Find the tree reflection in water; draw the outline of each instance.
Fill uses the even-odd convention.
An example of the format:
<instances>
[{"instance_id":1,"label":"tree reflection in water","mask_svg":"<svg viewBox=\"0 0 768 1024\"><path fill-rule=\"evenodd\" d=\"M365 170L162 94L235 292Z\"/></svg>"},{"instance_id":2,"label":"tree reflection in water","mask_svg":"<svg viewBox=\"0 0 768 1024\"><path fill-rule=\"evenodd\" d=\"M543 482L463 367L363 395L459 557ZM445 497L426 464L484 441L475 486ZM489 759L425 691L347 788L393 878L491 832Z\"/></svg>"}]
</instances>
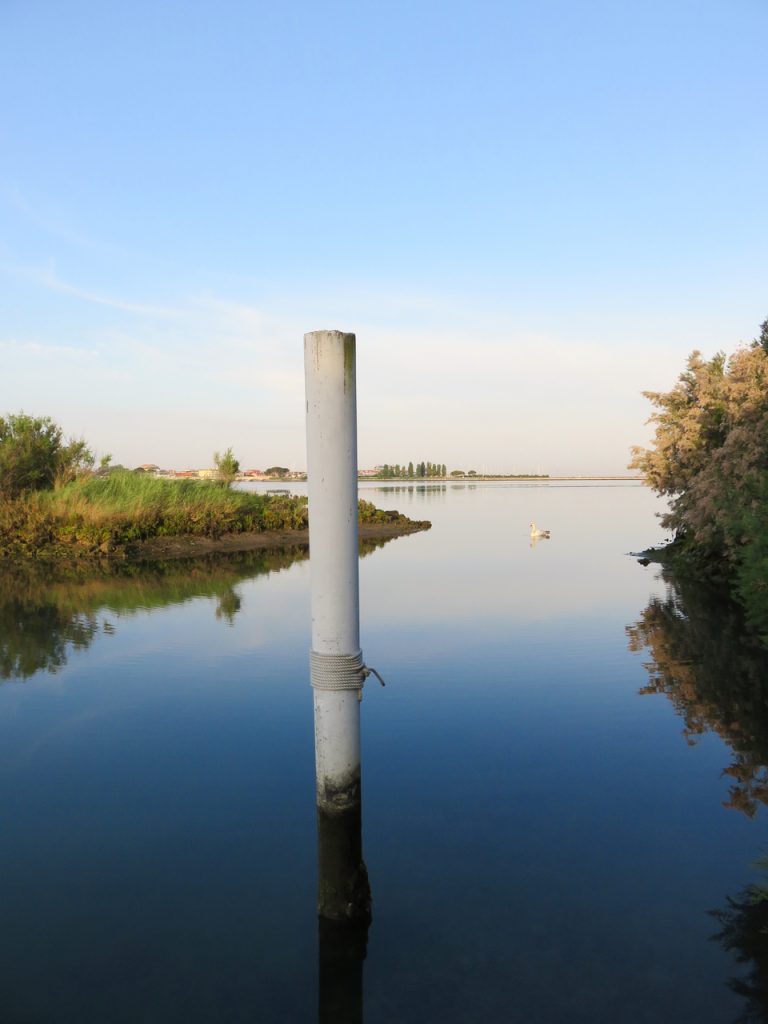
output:
<instances>
[{"instance_id":1,"label":"tree reflection in water","mask_svg":"<svg viewBox=\"0 0 768 1024\"><path fill-rule=\"evenodd\" d=\"M726 908L711 912L722 928L713 938L720 941L726 950L732 953L740 964L750 964L750 969L745 977L732 979L729 983L733 991L746 999L747 1004L736 1024L750 1024L768 1021L768 887L754 884L747 887L735 898L728 898ZM758 863L764 869L768 869L768 858Z\"/></svg>"},{"instance_id":2,"label":"tree reflection in water","mask_svg":"<svg viewBox=\"0 0 768 1024\"><path fill-rule=\"evenodd\" d=\"M52 573L32 567L5 573L0 578L0 680L27 679L41 671L55 673L65 665L71 652L88 648L100 633L113 634L116 625L104 617L111 612L116 619L144 610L182 603L200 597L216 598L215 616L232 626L243 602L236 585L245 580L279 571L309 557L307 545L295 545L290 547L142 564L105 564L98 572L65 574L62 570ZM393 538L360 541L360 556L367 555Z\"/></svg>"},{"instance_id":3,"label":"tree reflection in water","mask_svg":"<svg viewBox=\"0 0 768 1024\"><path fill-rule=\"evenodd\" d=\"M88 648L101 628L96 614L88 612L74 612L62 609L54 602L33 603L17 599L11 599L0 603L0 681L15 678L25 679L44 669L53 673L66 664L69 650Z\"/></svg>"},{"instance_id":4,"label":"tree reflection in water","mask_svg":"<svg viewBox=\"0 0 768 1024\"><path fill-rule=\"evenodd\" d=\"M650 679L640 694L665 694L684 721L684 735L691 746L706 732L715 731L729 746L733 759L723 772L732 779L726 805L754 818L761 804L768 804L768 652L757 636L748 631L741 610L714 590L693 581L678 579L662 568L667 591L664 598L653 598L637 623L627 628L630 650L651 655L645 665ZM751 966L745 977L730 979L729 986L747 1001L738 1023L768 1022L768 887L754 884L743 889L735 898L728 897L726 908L712 911L721 928L714 937L742 964ZM758 864L768 871L768 858Z\"/></svg>"},{"instance_id":5,"label":"tree reflection in water","mask_svg":"<svg viewBox=\"0 0 768 1024\"><path fill-rule=\"evenodd\" d=\"M650 679L640 694L665 694L684 721L684 735L691 746L707 731L714 731L730 746L734 759L723 771L733 780L725 806L737 809L753 818L759 806L768 802L768 652L756 636L748 632L741 610L712 589L689 580L676 579L665 568L661 571L668 590L664 598L653 598L637 623L627 628L630 651L651 654L645 665Z\"/></svg>"}]
</instances>

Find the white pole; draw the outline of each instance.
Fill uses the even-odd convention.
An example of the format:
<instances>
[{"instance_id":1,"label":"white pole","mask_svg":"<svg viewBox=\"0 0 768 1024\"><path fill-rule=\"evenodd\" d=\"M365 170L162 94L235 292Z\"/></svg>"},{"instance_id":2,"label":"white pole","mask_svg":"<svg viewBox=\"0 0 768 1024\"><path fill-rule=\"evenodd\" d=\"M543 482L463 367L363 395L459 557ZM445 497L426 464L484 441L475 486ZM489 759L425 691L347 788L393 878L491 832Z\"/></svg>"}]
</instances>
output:
<instances>
[{"instance_id":1,"label":"white pole","mask_svg":"<svg viewBox=\"0 0 768 1024\"><path fill-rule=\"evenodd\" d=\"M305 362L312 630L311 674L314 697L315 746L320 866L319 909L321 916L336 919L366 918L370 913L370 890L362 857L360 785L360 700L365 672L359 638L358 526L355 335L336 331L316 331L305 335Z\"/></svg>"},{"instance_id":2,"label":"white pole","mask_svg":"<svg viewBox=\"0 0 768 1024\"><path fill-rule=\"evenodd\" d=\"M336 331L318 331L305 335L305 361L307 416L307 452L311 550L312 648L319 653L335 655L357 654L359 650L358 513L355 335Z\"/></svg>"},{"instance_id":3,"label":"white pole","mask_svg":"<svg viewBox=\"0 0 768 1024\"><path fill-rule=\"evenodd\" d=\"M305 335L305 364L307 415L307 463L310 529L310 561L312 630L312 653L322 657L318 661L333 669L335 657L342 668L348 658L360 656L359 615L355 334L336 331L317 331ZM328 679L328 688L318 688L313 677L315 701L316 758L318 802L339 809L359 797L360 752L359 733L360 709L360 688L335 688L333 679Z\"/></svg>"}]
</instances>

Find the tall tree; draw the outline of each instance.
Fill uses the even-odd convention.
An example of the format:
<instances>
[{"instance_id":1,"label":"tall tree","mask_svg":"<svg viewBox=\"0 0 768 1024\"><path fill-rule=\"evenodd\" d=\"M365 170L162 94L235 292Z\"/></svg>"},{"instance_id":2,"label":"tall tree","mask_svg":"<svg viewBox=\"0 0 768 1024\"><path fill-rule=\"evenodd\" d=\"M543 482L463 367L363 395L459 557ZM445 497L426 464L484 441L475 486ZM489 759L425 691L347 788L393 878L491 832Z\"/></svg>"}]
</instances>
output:
<instances>
[{"instance_id":1,"label":"tall tree","mask_svg":"<svg viewBox=\"0 0 768 1024\"><path fill-rule=\"evenodd\" d=\"M235 458L231 446L224 453L214 452L214 463L216 467L219 481L226 487L230 487L233 481L235 480L240 469L239 461Z\"/></svg>"},{"instance_id":2,"label":"tall tree","mask_svg":"<svg viewBox=\"0 0 768 1024\"><path fill-rule=\"evenodd\" d=\"M631 468L640 470L647 484L669 500L669 510L662 518L662 524L676 533L676 550L708 573L731 577L754 622L762 622L768 631L768 445L768 353L759 338L752 345L740 348L727 362L722 352L707 362L698 351L691 354L686 368L670 392L646 394L658 411L650 417L656 428L651 448L633 448Z\"/></svg>"},{"instance_id":3,"label":"tall tree","mask_svg":"<svg viewBox=\"0 0 768 1024\"><path fill-rule=\"evenodd\" d=\"M761 330L759 338L755 342L755 346L760 345L768 355L768 317L761 325Z\"/></svg>"}]
</instances>

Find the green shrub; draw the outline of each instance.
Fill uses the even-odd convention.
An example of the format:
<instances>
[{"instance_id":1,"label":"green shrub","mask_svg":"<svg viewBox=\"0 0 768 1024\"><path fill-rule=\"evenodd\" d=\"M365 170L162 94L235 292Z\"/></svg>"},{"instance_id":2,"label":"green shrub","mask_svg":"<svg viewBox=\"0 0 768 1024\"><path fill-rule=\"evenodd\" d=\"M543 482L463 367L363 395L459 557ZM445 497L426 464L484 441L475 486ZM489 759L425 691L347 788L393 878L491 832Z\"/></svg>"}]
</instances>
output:
<instances>
[{"instance_id":1,"label":"green shrub","mask_svg":"<svg viewBox=\"0 0 768 1024\"><path fill-rule=\"evenodd\" d=\"M72 480L80 473L91 469L95 462L93 454L83 440L73 439L65 442L61 428L48 417L32 417L22 412L0 417L0 496L12 498L26 492L47 489Z\"/></svg>"}]
</instances>

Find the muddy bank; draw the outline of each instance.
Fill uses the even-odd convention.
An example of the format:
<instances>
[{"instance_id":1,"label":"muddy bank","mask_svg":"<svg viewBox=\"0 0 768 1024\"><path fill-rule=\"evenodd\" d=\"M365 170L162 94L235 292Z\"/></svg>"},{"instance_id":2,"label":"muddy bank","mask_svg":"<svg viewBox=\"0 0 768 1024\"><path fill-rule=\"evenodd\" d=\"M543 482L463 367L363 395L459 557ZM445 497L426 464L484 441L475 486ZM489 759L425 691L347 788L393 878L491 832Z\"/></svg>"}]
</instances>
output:
<instances>
[{"instance_id":1,"label":"muddy bank","mask_svg":"<svg viewBox=\"0 0 768 1024\"><path fill-rule=\"evenodd\" d=\"M194 536L158 537L126 546L124 558L131 561L149 561L196 557L221 552L233 552L309 545L309 529L296 530L269 530L257 532L225 534L217 538ZM431 522L406 520L402 522L359 524L359 540L390 539L430 529Z\"/></svg>"}]
</instances>

